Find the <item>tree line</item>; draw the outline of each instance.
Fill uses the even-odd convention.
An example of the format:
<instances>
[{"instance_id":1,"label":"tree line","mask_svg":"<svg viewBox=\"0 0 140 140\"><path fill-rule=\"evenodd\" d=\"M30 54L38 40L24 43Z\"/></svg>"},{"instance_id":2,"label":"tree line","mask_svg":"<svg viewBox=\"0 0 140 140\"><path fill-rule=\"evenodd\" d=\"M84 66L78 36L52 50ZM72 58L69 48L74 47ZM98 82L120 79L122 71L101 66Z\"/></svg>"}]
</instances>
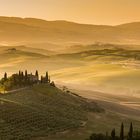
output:
<instances>
[{"instance_id":1,"label":"tree line","mask_svg":"<svg viewBox=\"0 0 140 140\"><path fill-rule=\"evenodd\" d=\"M112 130L109 136L107 132L106 133L106 134L99 133L99 134L94 133L87 139L85 140L140 140L140 132L136 131L133 130L133 126L132 122L131 122L128 133L127 134L126 136L124 133L124 125L122 122L120 130L120 135L118 136L117 137L115 128L113 129Z\"/></svg>"},{"instance_id":2,"label":"tree line","mask_svg":"<svg viewBox=\"0 0 140 140\"><path fill-rule=\"evenodd\" d=\"M4 90L9 90L23 87L30 86L34 85L35 84L47 83L53 86L55 86L54 82L52 81L51 83L50 77L47 71L45 75L46 76L39 76L38 70L36 70L35 74L30 73L29 74L27 70L24 71L26 72L20 71L17 73L12 74L9 78L6 72L5 73L3 77L0 81L0 87Z\"/></svg>"}]
</instances>

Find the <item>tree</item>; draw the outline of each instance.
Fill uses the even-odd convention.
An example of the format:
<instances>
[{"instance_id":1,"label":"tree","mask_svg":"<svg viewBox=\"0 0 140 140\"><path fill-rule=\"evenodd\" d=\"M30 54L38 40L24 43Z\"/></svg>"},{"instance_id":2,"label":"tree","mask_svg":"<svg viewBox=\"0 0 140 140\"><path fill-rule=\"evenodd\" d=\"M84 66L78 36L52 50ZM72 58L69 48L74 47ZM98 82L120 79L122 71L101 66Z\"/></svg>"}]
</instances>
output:
<instances>
[{"instance_id":1,"label":"tree","mask_svg":"<svg viewBox=\"0 0 140 140\"><path fill-rule=\"evenodd\" d=\"M133 136L133 126L132 122L131 122L128 134L128 137L131 139Z\"/></svg>"},{"instance_id":2,"label":"tree","mask_svg":"<svg viewBox=\"0 0 140 140\"><path fill-rule=\"evenodd\" d=\"M122 122L121 126L120 135L120 140L124 140L124 126Z\"/></svg>"},{"instance_id":3,"label":"tree","mask_svg":"<svg viewBox=\"0 0 140 140\"><path fill-rule=\"evenodd\" d=\"M19 86L21 86L22 85L22 81L21 72L19 69L18 81Z\"/></svg>"},{"instance_id":4,"label":"tree","mask_svg":"<svg viewBox=\"0 0 140 140\"><path fill-rule=\"evenodd\" d=\"M38 70L36 70L35 75L35 77L36 75L38 79L39 77Z\"/></svg>"},{"instance_id":5,"label":"tree","mask_svg":"<svg viewBox=\"0 0 140 140\"><path fill-rule=\"evenodd\" d=\"M27 79L28 75L27 70L25 70L25 79Z\"/></svg>"},{"instance_id":6,"label":"tree","mask_svg":"<svg viewBox=\"0 0 140 140\"><path fill-rule=\"evenodd\" d=\"M7 73L5 71L4 78L5 82L7 79Z\"/></svg>"},{"instance_id":7,"label":"tree","mask_svg":"<svg viewBox=\"0 0 140 140\"><path fill-rule=\"evenodd\" d=\"M43 76L41 76L41 83L43 83Z\"/></svg>"},{"instance_id":8,"label":"tree","mask_svg":"<svg viewBox=\"0 0 140 140\"><path fill-rule=\"evenodd\" d=\"M111 132L111 136L113 140L115 139L115 130L114 128Z\"/></svg>"},{"instance_id":9,"label":"tree","mask_svg":"<svg viewBox=\"0 0 140 140\"><path fill-rule=\"evenodd\" d=\"M46 80L48 84L49 79L48 72L46 72Z\"/></svg>"},{"instance_id":10,"label":"tree","mask_svg":"<svg viewBox=\"0 0 140 140\"><path fill-rule=\"evenodd\" d=\"M19 69L19 76L21 76L21 71Z\"/></svg>"}]
</instances>

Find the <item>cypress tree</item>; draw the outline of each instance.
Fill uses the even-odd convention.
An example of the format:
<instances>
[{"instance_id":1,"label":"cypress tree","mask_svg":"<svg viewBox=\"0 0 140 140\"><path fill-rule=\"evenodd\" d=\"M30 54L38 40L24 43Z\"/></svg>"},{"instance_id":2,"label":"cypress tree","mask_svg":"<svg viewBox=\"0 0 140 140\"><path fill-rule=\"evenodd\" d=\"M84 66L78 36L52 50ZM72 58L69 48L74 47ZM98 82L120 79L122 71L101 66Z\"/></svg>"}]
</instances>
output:
<instances>
[{"instance_id":1,"label":"cypress tree","mask_svg":"<svg viewBox=\"0 0 140 140\"><path fill-rule=\"evenodd\" d=\"M49 79L48 72L46 72L46 80L48 84Z\"/></svg>"},{"instance_id":2,"label":"cypress tree","mask_svg":"<svg viewBox=\"0 0 140 140\"><path fill-rule=\"evenodd\" d=\"M29 84L28 83L28 74L26 69L25 71L25 85Z\"/></svg>"},{"instance_id":3,"label":"cypress tree","mask_svg":"<svg viewBox=\"0 0 140 140\"><path fill-rule=\"evenodd\" d=\"M128 134L128 137L131 138L133 137L133 126L132 122L131 122Z\"/></svg>"},{"instance_id":4,"label":"cypress tree","mask_svg":"<svg viewBox=\"0 0 140 140\"><path fill-rule=\"evenodd\" d=\"M115 140L115 129L113 129L111 133L111 136L113 140Z\"/></svg>"},{"instance_id":5,"label":"cypress tree","mask_svg":"<svg viewBox=\"0 0 140 140\"><path fill-rule=\"evenodd\" d=\"M7 73L5 71L4 78L5 82L7 79Z\"/></svg>"},{"instance_id":6,"label":"cypress tree","mask_svg":"<svg viewBox=\"0 0 140 140\"><path fill-rule=\"evenodd\" d=\"M41 76L41 83L43 83L43 76Z\"/></svg>"},{"instance_id":7,"label":"cypress tree","mask_svg":"<svg viewBox=\"0 0 140 140\"><path fill-rule=\"evenodd\" d=\"M21 76L21 71L19 69L19 76Z\"/></svg>"},{"instance_id":8,"label":"cypress tree","mask_svg":"<svg viewBox=\"0 0 140 140\"><path fill-rule=\"evenodd\" d=\"M122 122L121 126L120 135L120 140L124 140L124 126Z\"/></svg>"},{"instance_id":9,"label":"cypress tree","mask_svg":"<svg viewBox=\"0 0 140 140\"><path fill-rule=\"evenodd\" d=\"M21 75L21 71L19 69L18 81L20 87L22 83Z\"/></svg>"},{"instance_id":10,"label":"cypress tree","mask_svg":"<svg viewBox=\"0 0 140 140\"><path fill-rule=\"evenodd\" d=\"M20 76L22 86L24 86L25 83L23 82L25 82L24 75L23 71L21 71Z\"/></svg>"},{"instance_id":11,"label":"cypress tree","mask_svg":"<svg viewBox=\"0 0 140 140\"><path fill-rule=\"evenodd\" d=\"M38 70L36 70L35 75L37 78L38 81L39 79L39 77Z\"/></svg>"},{"instance_id":12,"label":"cypress tree","mask_svg":"<svg viewBox=\"0 0 140 140\"><path fill-rule=\"evenodd\" d=\"M21 74L22 80L24 77L24 73L22 71Z\"/></svg>"},{"instance_id":13,"label":"cypress tree","mask_svg":"<svg viewBox=\"0 0 140 140\"><path fill-rule=\"evenodd\" d=\"M27 80L28 75L27 70L25 70L25 77Z\"/></svg>"}]
</instances>

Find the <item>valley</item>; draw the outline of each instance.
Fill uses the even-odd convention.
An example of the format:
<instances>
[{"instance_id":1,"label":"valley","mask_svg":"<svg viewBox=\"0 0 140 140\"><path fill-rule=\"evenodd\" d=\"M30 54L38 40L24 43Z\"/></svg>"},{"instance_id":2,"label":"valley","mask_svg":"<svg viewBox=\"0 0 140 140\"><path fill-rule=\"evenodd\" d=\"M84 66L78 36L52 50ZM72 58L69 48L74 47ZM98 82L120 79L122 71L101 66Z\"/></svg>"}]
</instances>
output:
<instances>
[{"instance_id":1,"label":"valley","mask_svg":"<svg viewBox=\"0 0 140 140\"><path fill-rule=\"evenodd\" d=\"M90 136L93 132L95 133L104 132L102 133L110 132L115 125L117 135L119 135L120 125L123 121L128 131L130 122L133 122L136 131L140 129L140 73L140 23L138 22L119 25L115 26L97 25L87 25L64 21L48 21L31 18L16 18L0 17L0 77L3 78L5 71L9 77L14 73L16 74L19 70L24 71L28 69L29 74L38 70L40 76L45 74L48 70L51 78L55 83L57 87L53 87L48 84L34 84L31 86L26 87L23 79L22 87L17 91L17 87L3 95L0 95L0 118L0 136L7 140L15 139L32 140L84 140Z\"/></svg>"}]
</instances>

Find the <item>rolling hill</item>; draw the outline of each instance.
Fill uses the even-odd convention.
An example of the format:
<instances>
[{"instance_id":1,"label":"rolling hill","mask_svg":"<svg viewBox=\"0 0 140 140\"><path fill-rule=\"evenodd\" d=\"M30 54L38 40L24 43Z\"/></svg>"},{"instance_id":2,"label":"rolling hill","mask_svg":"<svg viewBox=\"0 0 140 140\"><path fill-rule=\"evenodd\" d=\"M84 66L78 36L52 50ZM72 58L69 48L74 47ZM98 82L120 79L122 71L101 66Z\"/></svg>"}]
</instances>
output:
<instances>
[{"instance_id":1,"label":"rolling hill","mask_svg":"<svg viewBox=\"0 0 140 140\"><path fill-rule=\"evenodd\" d=\"M45 84L41 84L39 85L35 85L32 87L24 89L20 91L15 91L15 92L4 95L0 95L0 131L0 138L8 140L14 139L27 140L32 138L33 137L46 136L50 134L53 134L57 132L62 132L71 129L77 128L83 126L87 121L87 112L102 112L103 110L94 102L83 98L74 94L64 92L57 88L49 86L50 85Z\"/></svg>"},{"instance_id":2,"label":"rolling hill","mask_svg":"<svg viewBox=\"0 0 140 140\"><path fill-rule=\"evenodd\" d=\"M27 18L5 17L0 17L0 42L4 44L19 43L19 44L28 43L42 43L63 44L81 43L85 44L89 43L100 42L118 43L139 44L140 42L140 23L133 23L125 24L117 26L95 25L78 24L76 23L65 21L47 21L39 19Z\"/></svg>"},{"instance_id":3,"label":"rolling hill","mask_svg":"<svg viewBox=\"0 0 140 140\"><path fill-rule=\"evenodd\" d=\"M27 46L0 46L0 76L3 76L4 72L8 72L8 75L20 70L24 70L28 68L29 72L34 72L35 70L39 70L40 74L44 74L44 71L49 71L53 80L55 80L59 83L67 84L84 85L88 88L96 90L114 93L122 93L127 94L125 93L135 94L137 97L140 90L139 86L140 78L139 72L140 64L140 52L139 45L133 45L133 50L130 45L126 45L104 44L92 44L90 45L85 45L71 46L66 49L59 51L59 53L42 49L26 47Z\"/></svg>"}]
</instances>

